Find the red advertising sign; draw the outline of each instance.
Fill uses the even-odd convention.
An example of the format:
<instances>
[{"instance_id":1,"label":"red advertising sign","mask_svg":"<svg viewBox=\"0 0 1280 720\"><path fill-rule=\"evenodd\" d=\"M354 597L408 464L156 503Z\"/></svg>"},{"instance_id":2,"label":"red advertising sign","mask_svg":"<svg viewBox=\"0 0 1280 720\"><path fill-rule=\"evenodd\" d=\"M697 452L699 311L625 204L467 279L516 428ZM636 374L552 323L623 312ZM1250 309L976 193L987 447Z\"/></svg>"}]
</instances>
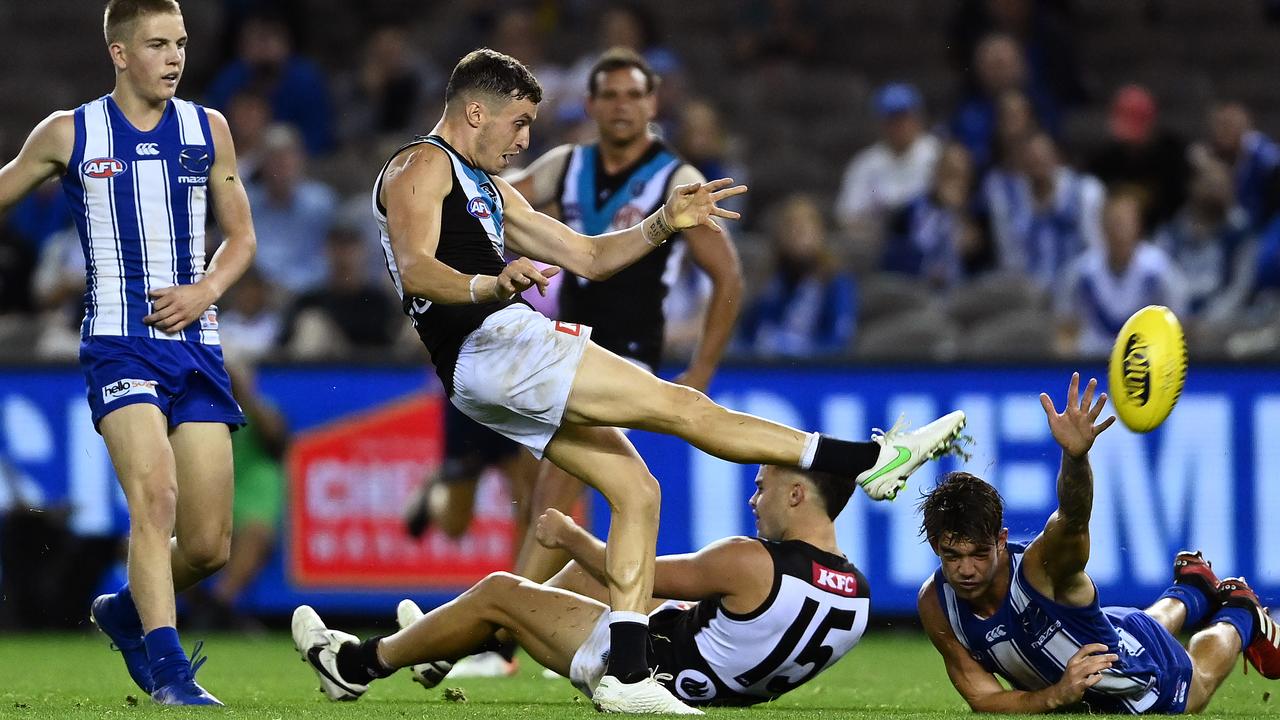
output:
<instances>
[{"instance_id":1,"label":"red advertising sign","mask_svg":"<svg viewBox=\"0 0 1280 720\"><path fill-rule=\"evenodd\" d=\"M511 568L514 524L506 484L494 472L482 478L477 494L474 519L466 536L454 542L435 529L417 541L406 534L401 516L410 497L429 473L439 466L443 450L442 397L423 393L298 435L287 459L290 488L288 554L291 575L298 586L357 588L392 587L467 587L492 572Z\"/></svg>"}]
</instances>

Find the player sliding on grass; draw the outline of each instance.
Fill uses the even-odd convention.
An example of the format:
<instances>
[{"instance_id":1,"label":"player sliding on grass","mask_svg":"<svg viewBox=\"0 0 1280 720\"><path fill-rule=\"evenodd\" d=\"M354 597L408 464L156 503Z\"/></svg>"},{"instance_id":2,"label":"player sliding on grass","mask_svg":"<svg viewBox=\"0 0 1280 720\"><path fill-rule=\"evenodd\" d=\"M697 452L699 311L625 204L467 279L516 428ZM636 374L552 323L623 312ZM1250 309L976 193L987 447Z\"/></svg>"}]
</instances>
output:
<instances>
[{"instance_id":1,"label":"player sliding on grass","mask_svg":"<svg viewBox=\"0 0 1280 720\"><path fill-rule=\"evenodd\" d=\"M466 55L455 68L447 85L444 112L431 135L418 137L394 153L378 176L371 199L390 275L455 407L472 419L519 443L603 493L613 509L603 576L610 593L612 652L595 696L598 706L617 712L678 712L688 709L648 675L645 607L651 597L660 494L657 482L619 428L635 428L679 436L706 453L734 462L787 466L836 474L861 485L873 499L892 498L920 464L948 449L965 422L958 410L911 433L893 429L866 442L851 442L805 432L720 407L699 391L661 380L590 341L590 326L553 322L531 309L519 294L536 286L541 292L560 268L591 280L604 280L661 246L676 232L699 226L718 232L717 218L739 217L716 203L747 191L726 179L677 186L651 215L632 227L595 236L584 235L535 210L508 182L497 176L527 146L542 92L534 76L517 59L483 48ZM506 250L525 256L506 263ZM529 259L558 264L539 268Z\"/></svg>"},{"instance_id":2,"label":"player sliding on grass","mask_svg":"<svg viewBox=\"0 0 1280 720\"><path fill-rule=\"evenodd\" d=\"M657 558L652 597L647 600L653 678L691 705L748 705L778 698L832 665L857 644L868 622L869 584L838 548L833 520L847 503L853 488L845 477L767 466L758 473L751 502L759 538L729 537L694 553ZM364 694L372 681L412 665L415 679L429 687L441 681L451 662L492 645L499 630L508 631L538 662L568 678L588 697L593 697L611 652L604 544L554 509L539 519L536 539L546 547L565 549L575 560L544 586L507 573L494 573L455 600L423 616L411 601L402 601L398 614L403 628L394 635L364 640L326 627L312 608L304 605L295 610L292 629L296 648L317 673L323 691L332 700L352 700Z\"/></svg>"},{"instance_id":3,"label":"player sliding on grass","mask_svg":"<svg viewBox=\"0 0 1280 720\"><path fill-rule=\"evenodd\" d=\"M1052 434L1063 450L1058 485L1059 506L1040 535L1027 545L1007 542L1008 529L1002 527L1002 499L990 485L969 473L951 473L922 500L923 530L942 565L920 590L918 607L925 629L943 659L953 684L975 712L1041 713L1082 703L1092 711L1124 714L1201 712L1242 653L1265 678L1280 678L1280 631L1241 577L1219 581L1200 553L1180 552L1174 562L1174 584L1148 609L1101 607L1096 588L1085 570L1089 552L1089 526L1093 488L1087 454L1097 436L1113 423L1114 417L1095 425L1104 405L1105 393L1093 402L1096 380L1090 380L1082 398L1078 398L1079 373L1072 376L1065 411L1059 414L1047 395L1040 395ZM1185 628L1197 630L1185 650L1172 635ZM1015 689L1005 690L995 676L1001 676Z\"/></svg>"}]
</instances>

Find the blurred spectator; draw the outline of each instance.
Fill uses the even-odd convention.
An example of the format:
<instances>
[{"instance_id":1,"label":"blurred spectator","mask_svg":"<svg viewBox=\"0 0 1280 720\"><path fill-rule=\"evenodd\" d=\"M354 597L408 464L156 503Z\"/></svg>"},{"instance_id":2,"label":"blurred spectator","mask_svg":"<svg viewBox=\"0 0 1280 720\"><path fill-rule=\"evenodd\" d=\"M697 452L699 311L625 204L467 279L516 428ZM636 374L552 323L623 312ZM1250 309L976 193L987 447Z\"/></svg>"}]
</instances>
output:
<instances>
[{"instance_id":1,"label":"blurred spectator","mask_svg":"<svg viewBox=\"0 0 1280 720\"><path fill-rule=\"evenodd\" d=\"M1120 194L1108 199L1104 211L1105 246L1088 248L1067 266L1057 293L1055 309L1059 322L1057 349L1060 354L1068 356L1107 357L1120 329L1129 316L1146 305L1156 304L1165 305L1181 318L1187 312L1187 291L1184 277L1167 253L1141 237L1142 208L1139 200L1132 196Z\"/></svg>"},{"instance_id":2,"label":"blurred spectator","mask_svg":"<svg viewBox=\"0 0 1280 720\"><path fill-rule=\"evenodd\" d=\"M1001 268L1029 276L1042 287L1049 287L1067 262L1087 248L1102 248L1101 213L1106 194L1102 184L1094 177L1075 171L1060 161L1055 143L1048 135L1039 132L1023 143L1019 156L1020 173L1016 175L991 174L984 182L983 201L990 215L994 242Z\"/></svg>"},{"instance_id":3,"label":"blurred spectator","mask_svg":"<svg viewBox=\"0 0 1280 720\"><path fill-rule=\"evenodd\" d=\"M235 94L228 103L226 110L226 118L234 140L238 170L242 179L247 182L256 182L260 180L264 152L263 143L264 136L272 121L270 104L267 98L254 92L244 91Z\"/></svg>"},{"instance_id":4,"label":"blurred spectator","mask_svg":"<svg viewBox=\"0 0 1280 720\"><path fill-rule=\"evenodd\" d=\"M430 64L422 61L412 50L405 30L401 26L387 25L379 28L368 36L360 64L339 77L335 84L336 106L342 109L338 117L338 135L342 143L371 142L384 135L405 135L415 131L425 113L425 107L442 93L442 81Z\"/></svg>"},{"instance_id":5,"label":"blurred spectator","mask_svg":"<svg viewBox=\"0 0 1280 720\"><path fill-rule=\"evenodd\" d=\"M0 225L0 316L17 315L26 315L34 309L32 303L32 275L36 265L36 253L26 240L11 228Z\"/></svg>"},{"instance_id":6,"label":"blurred spectator","mask_svg":"<svg viewBox=\"0 0 1280 720\"><path fill-rule=\"evenodd\" d=\"M327 357L352 349L388 348L396 341L400 324L400 311L396 303L384 289L386 283L373 283L368 279L365 245L359 230L338 225L330 233L325 244L328 267L326 284L298 297L288 312L282 341L291 356L302 358Z\"/></svg>"},{"instance_id":7,"label":"blurred spectator","mask_svg":"<svg viewBox=\"0 0 1280 720\"><path fill-rule=\"evenodd\" d=\"M274 120L291 124L300 129L310 154L327 153L333 146L333 113L325 77L319 68L309 60L294 54L291 36L283 20L275 14L266 12L249 17L241 27L238 57L219 72L210 85L206 100L211 107L226 109L232 97L245 89L270 98Z\"/></svg>"},{"instance_id":8,"label":"blurred spectator","mask_svg":"<svg viewBox=\"0 0 1280 720\"><path fill-rule=\"evenodd\" d=\"M1229 170L1219 162L1208 162L1199 167L1190 183L1188 202L1156 237L1157 244L1169 254L1186 276L1189 311L1197 318L1208 323L1229 322L1245 306L1253 290L1258 253L1257 242L1250 230L1247 214L1236 204Z\"/></svg>"},{"instance_id":9,"label":"blurred spectator","mask_svg":"<svg viewBox=\"0 0 1280 720\"><path fill-rule=\"evenodd\" d=\"M966 67L981 39L993 32L1005 33L1017 40L1023 48L1031 83L1067 105L1073 105L1087 98L1066 11L1067 0L962 0L951 20L950 33L952 41L950 48L954 64Z\"/></svg>"},{"instance_id":10,"label":"blurred spectator","mask_svg":"<svg viewBox=\"0 0 1280 720\"><path fill-rule=\"evenodd\" d=\"M662 81L658 87L659 124L669 128L671 124L669 114L682 105L685 91L684 67L679 55L662 42L656 17L640 5L632 3L613 4L601 14L596 35L597 45L581 55L571 66L564 85L572 93L578 89L587 87L591 68L605 50L614 47L628 48L641 54ZM570 93L561 105L558 119L567 124L578 123L586 119L585 94L573 98Z\"/></svg>"},{"instance_id":11,"label":"blurred spectator","mask_svg":"<svg viewBox=\"0 0 1280 720\"><path fill-rule=\"evenodd\" d=\"M1056 101L1048 92L1029 82L1021 47L1013 37L1005 34L993 34L984 38L975 48L973 62L976 75L974 86L951 119L952 135L969 149L977 168L984 170L992 161L992 141L996 127L999 99L1009 90L1018 90L1024 93L1030 102L1039 125L1053 135L1057 136L1060 118Z\"/></svg>"},{"instance_id":12,"label":"blurred spectator","mask_svg":"<svg viewBox=\"0 0 1280 720\"><path fill-rule=\"evenodd\" d=\"M1280 174L1280 147L1269 137L1254 128L1248 110L1240 103L1228 102L1215 105L1209 113L1209 144L1206 150L1233 169L1237 203L1248 213L1252 229L1263 228L1275 214L1277 207L1277 179ZM1193 154L1200 156L1206 151L1197 147Z\"/></svg>"},{"instance_id":13,"label":"blurred spectator","mask_svg":"<svg viewBox=\"0 0 1280 720\"><path fill-rule=\"evenodd\" d=\"M261 630L262 626L254 619L240 614L236 609L237 601L265 567L275 546L285 495L285 479L282 462L289 440L288 426L281 412L257 390L255 378L251 367L231 359L227 364L234 396L244 413L247 423L232 435L234 470L233 529L231 548L227 563L210 583L211 587L198 586L189 592L203 597L191 604L192 616L187 619L193 628L249 631Z\"/></svg>"},{"instance_id":14,"label":"blurred spectator","mask_svg":"<svg viewBox=\"0 0 1280 720\"><path fill-rule=\"evenodd\" d=\"M31 253L38 255L50 236L72 225L74 219L60 182L44 182L12 207L0 224L0 232L10 232L14 235L5 242L17 242L26 246Z\"/></svg>"},{"instance_id":15,"label":"blurred spectator","mask_svg":"<svg viewBox=\"0 0 1280 720\"><path fill-rule=\"evenodd\" d=\"M808 357L843 353L847 349L854 332L857 310L855 286L852 276L841 271L826 246L827 229L818 202L806 195L792 195L772 209L769 227L775 255L775 274L742 317L740 342L744 349L762 356Z\"/></svg>"},{"instance_id":16,"label":"blurred spectator","mask_svg":"<svg viewBox=\"0 0 1280 720\"><path fill-rule=\"evenodd\" d=\"M881 88L874 98L875 111L881 122L881 140L858 153L846 168L836 203L836 214L840 223L847 227L875 226L878 236L887 217L918 196L928 187L940 150L939 140L926 132L921 96L914 86L903 83L892 83Z\"/></svg>"},{"instance_id":17,"label":"blurred spectator","mask_svg":"<svg viewBox=\"0 0 1280 720\"><path fill-rule=\"evenodd\" d=\"M929 189L896 213L891 220L881 267L885 270L924 278L934 287L943 289L993 268L995 261L994 252L984 230L972 215L973 170L968 151L959 143L950 143L943 149Z\"/></svg>"},{"instance_id":18,"label":"blurred spectator","mask_svg":"<svg viewBox=\"0 0 1280 720\"><path fill-rule=\"evenodd\" d=\"M586 85L570 86L570 71L547 56L546 48L546 34L535 11L527 7L516 7L498 11L488 46L517 58L531 69L543 90L543 98L539 106L539 115L553 121L560 116L560 105L567 101L571 103L581 102L581 88ZM556 140L555 134L540 130L532 134L530 150L516 158L522 160L538 156Z\"/></svg>"},{"instance_id":19,"label":"blurred spectator","mask_svg":"<svg viewBox=\"0 0 1280 720\"><path fill-rule=\"evenodd\" d=\"M720 114L711 102L701 99L691 99L681 107L680 123L675 136L675 148L680 155L709 179L728 177L740 184L749 184L749 170L731 150L732 144L726 131ZM746 203L745 196L736 196L721 203L722 207L741 212Z\"/></svg>"},{"instance_id":20,"label":"blurred spectator","mask_svg":"<svg viewBox=\"0 0 1280 720\"><path fill-rule=\"evenodd\" d=\"M227 354L233 354L247 362L257 362L276 348L283 326L281 311L276 302L279 295L258 269L250 266L224 297L219 314L220 334L221 342Z\"/></svg>"},{"instance_id":21,"label":"blurred spectator","mask_svg":"<svg viewBox=\"0 0 1280 720\"><path fill-rule=\"evenodd\" d=\"M1025 93L1019 90L1008 90L1000 95L996 104L996 123L991 144L991 163L987 172L1017 173L1018 169L1020 150L1028 139L1041 130L1037 121L1031 104Z\"/></svg>"},{"instance_id":22,"label":"blurred spectator","mask_svg":"<svg viewBox=\"0 0 1280 720\"><path fill-rule=\"evenodd\" d=\"M822 59L824 47L822 40L823 29L828 27L824 4L815 0L751 0L737 9L737 26L732 39L734 59L739 66L774 60L780 60L811 68Z\"/></svg>"},{"instance_id":23,"label":"blurred spectator","mask_svg":"<svg viewBox=\"0 0 1280 720\"><path fill-rule=\"evenodd\" d=\"M255 264L271 283L296 294L320 286L326 275L324 256L316 248L328 234L336 211L337 196L329 186L307 177L305 153L298 132L289 125L273 125L265 134L263 144L263 171L258 182L247 185L257 240Z\"/></svg>"},{"instance_id":24,"label":"blurred spectator","mask_svg":"<svg viewBox=\"0 0 1280 720\"><path fill-rule=\"evenodd\" d=\"M32 289L35 305L40 314L40 330L36 342L35 355L42 359L72 360L79 356L80 328L84 313L84 294L86 286L85 262L79 234L74 226L68 226L60 232L53 234L45 245L33 274Z\"/></svg>"},{"instance_id":25,"label":"blurred spectator","mask_svg":"<svg viewBox=\"0 0 1280 720\"><path fill-rule=\"evenodd\" d=\"M1103 181L1109 191L1138 195L1145 207L1144 226L1147 233L1169 221L1183 205L1190 176L1186 143L1160 127L1155 99L1145 87L1131 84L1118 89L1111 102L1108 123L1109 139L1089 165L1090 172Z\"/></svg>"}]
</instances>

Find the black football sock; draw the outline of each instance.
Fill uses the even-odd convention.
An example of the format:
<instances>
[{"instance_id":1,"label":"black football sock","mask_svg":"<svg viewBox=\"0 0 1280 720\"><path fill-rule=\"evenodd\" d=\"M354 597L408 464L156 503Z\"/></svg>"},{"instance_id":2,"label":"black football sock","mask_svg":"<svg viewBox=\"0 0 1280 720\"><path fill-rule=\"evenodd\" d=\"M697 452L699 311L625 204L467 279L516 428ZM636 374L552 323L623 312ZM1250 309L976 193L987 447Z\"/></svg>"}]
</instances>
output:
<instances>
[{"instance_id":1,"label":"black football sock","mask_svg":"<svg viewBox=\"0 0 1280 720\"><path fill-rule=\"evenodd\" d=\"M801 468L838 475L854 477L874 466L878 458L881 448L880 444L873 442L856 442L837 439L826 435L819 435L810 465Z\"/></svg>"},{"instance_id":2,"label":"black football sock","mask_svg":"<svg viewBox=\"0 0 1280 720\"><path fill-rule=\"evenodd\" d=\"M615 677L623 683L634 683L642 680L648 676L647 652L648 638L648 618L644 614L614 610L610 615L610 647L605 674Z\"/></svg>"},{"instance_id":3,"label":"black football sock","mask_svg":"<svg viewBox=\"0 0 1280 720\"><path fill-rule=\"evenodd\" d=\"M340 676L346 681L361 685L367 685L373 680L386 677L394 673L395 669L385 667L377 657L377 643L386 636L371 637L360 644L346 643L341 646L337 655L337 668Z\"/></svg>"}]
</instances>

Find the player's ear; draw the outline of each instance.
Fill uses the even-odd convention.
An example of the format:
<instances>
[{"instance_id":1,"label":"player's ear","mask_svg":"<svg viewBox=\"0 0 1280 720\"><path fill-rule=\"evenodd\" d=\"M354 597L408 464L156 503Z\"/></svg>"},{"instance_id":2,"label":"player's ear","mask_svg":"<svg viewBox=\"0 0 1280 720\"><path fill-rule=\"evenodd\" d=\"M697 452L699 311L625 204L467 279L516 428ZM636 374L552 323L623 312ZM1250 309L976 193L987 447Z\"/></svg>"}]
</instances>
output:
<instances>
[{"instance_id":1,"label":"player's ear","mask_svg":"<svg viewBox=\"0 0 1280 720\"><path fill-rule=\"evenodd\" d=\"M125 56L125 49L123 43L116 41L108 44L108 51L112 61L117 70L123 70L127 69L127 64Z\"/></svg>"},{"instance_id":2,"label":"player's ear","mask_svg":"<svg viewBox=\"0 0 1280 720\"><path fill-rule=\"evenodd\" d=\"M1009 532L1007 526L1006 528L1002 528L997 537L997 541L996 545L998 550L1002 550L1006 548L1008 535Z\"/></svg>"},{"instance_id":3,"label":"player's ear","mask_svg":"<svg viewBox=\"0 0 1280 720\"><path fill-rule=\"evenodd\" d=\"M796 482L792 484L789 496L789 507L796 507L805 502L808 493L803 483Z\"/></svg>"},{"instance_id":4,"label":"player's ear","mask_svg":"<svg viewBox=\"0 0 1280 720\"><path fill-rule=\"evenodd\" d=\"M468 101L464 107L464 115L469 125L474 128L478 128L483 122L487 111L483 103L478 100L473 99Z\"/></svg>"}]
</instances>

